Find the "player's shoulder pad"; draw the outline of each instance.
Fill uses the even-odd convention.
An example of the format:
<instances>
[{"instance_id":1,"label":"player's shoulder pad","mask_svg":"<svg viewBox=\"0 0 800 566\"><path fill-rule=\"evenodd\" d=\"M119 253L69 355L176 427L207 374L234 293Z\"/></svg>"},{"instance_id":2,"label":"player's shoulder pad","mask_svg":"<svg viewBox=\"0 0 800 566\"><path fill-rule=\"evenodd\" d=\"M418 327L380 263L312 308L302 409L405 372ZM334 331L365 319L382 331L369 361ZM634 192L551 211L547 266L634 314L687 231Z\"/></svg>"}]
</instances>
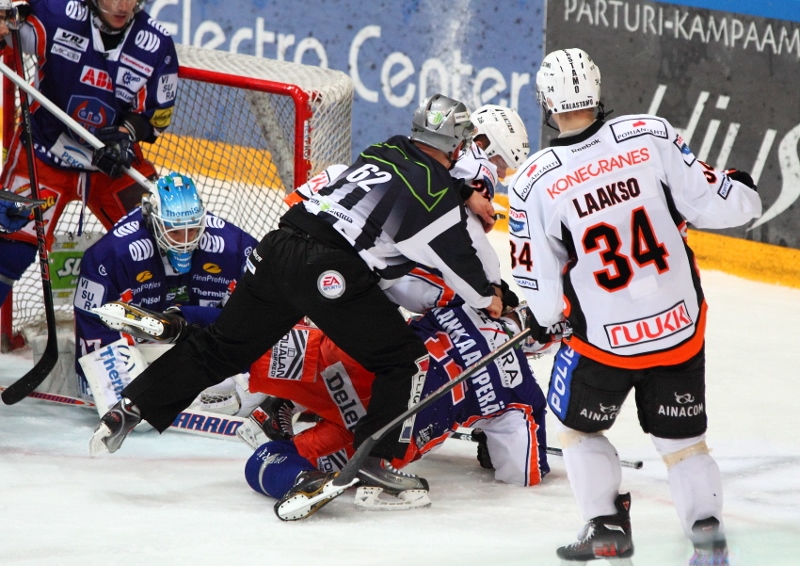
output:
<instances>
[{"instance_id":1,"label":"player's shoulder pad","mask_svg":"<svg viewBox=\"0 0 800 566\"><path fill-rule=\"evenodd\" d=\"M631 139L647 136L665 140L669 139L669 132L672 128L666 120L660 117L652 115L643 114L639 115L630 115L622 116L611 120L606 124L611 131L613 139L618 143L621 143Z\"/></svg>"},{"instance_id":2,"label":"player's shoulder pad","mask_svg":"<svg viewBox=\"0 0 800 566\"><path fill-rule=\"evenodd\" d=\"M548 148L539 151L529 158L523 165L512 180L511 189L522 201L526 201L537 182L546 174L563 166L562 160L557 153L560 148Z\"/></svg>"}]
</instances>

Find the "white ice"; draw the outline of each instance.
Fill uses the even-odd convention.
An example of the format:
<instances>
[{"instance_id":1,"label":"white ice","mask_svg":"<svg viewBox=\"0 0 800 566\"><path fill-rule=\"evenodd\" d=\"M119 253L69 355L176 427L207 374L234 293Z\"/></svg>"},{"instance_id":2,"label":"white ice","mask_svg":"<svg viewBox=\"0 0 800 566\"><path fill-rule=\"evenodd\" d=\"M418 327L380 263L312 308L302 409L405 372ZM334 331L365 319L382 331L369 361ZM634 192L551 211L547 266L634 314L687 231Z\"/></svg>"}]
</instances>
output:
<instances>
[{"instance_id":1,"label":"white ice","mask_svg":"<svg viewBox=\"0 0 800 566\"><path fill-rule=\"evenodd\" d=\"M560 458L550 458L552 472L539 487L522 488L495 482L490 471L479 468L472 443L449 439L441 450L409 468L430 480L433 505L427 509L402 512L361 511L352 506L352 494L345 494L305 521L284 524L273 514L273 500L252 492L243 479L243 466L251 451L246 445L176 433L133 433L117 453L93 460L88 454L88 440L99 416L93 411L27 399L13 406L0 405L0 565L226 565L230 564L307 565L556 565L555 547L572 541L581 524ZM707 406L710 422L708 443L722 471L729 543L737 565L800 565L800 438L793 419L800 404L800 290L751 282L718 272L703 272L703 281L710 307L707 340ZM608 435L623 459L645 461L642 470L623 468L623 490L631 491L636 566L684 565L691 552L671 504L665 469L646 435L640 432L631 399ZM30 351L0 356L0 383L9 384L32 366ZM535 362L540 384L546 388L551 357ZM504 239L495 234L502 259L507 256Z\"/></svg>"}]
</instances>

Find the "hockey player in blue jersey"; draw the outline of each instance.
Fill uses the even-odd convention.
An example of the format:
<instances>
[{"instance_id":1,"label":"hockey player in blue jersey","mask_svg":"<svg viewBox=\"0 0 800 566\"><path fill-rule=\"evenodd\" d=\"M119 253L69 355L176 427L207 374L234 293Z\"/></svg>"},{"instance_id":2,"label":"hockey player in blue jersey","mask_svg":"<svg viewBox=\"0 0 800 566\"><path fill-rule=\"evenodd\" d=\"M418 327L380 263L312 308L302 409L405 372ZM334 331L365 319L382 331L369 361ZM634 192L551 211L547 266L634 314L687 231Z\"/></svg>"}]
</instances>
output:
<instances>
[{"instance_id":1,"label":"hockey player in blue jersey","mask_svg":"<svg viewBox=\"0 0 800 566\"><path fill-rule=\"evenodd\" d=\"M43 95L106 144L97 151L72 133L58 118L37 104L32 105L32 131L40 197L48 202L42 209L48 247L52 245L54 230L66 205L72 200L82 200L107 229L140 203L144 189L123 173L130 166L152 179L157 172L141 153L139 142L152 143L170 123L177 90L178 61L173 41L164 29L143 10L144 0L31 0L15 4L13 17L19 28L23 52L34 55L37 65L34 76L36 86ZM37 241L31 215L28 223L15 233L0 235L0 305L4 301L12 286L35 259ZM22 127L18 126L11 143L1 180L2 186L22 195L30 195L27 151L22 142ZM0 35L8 32L7 26L0 26Z\"/></svg>"},{"instance_id":2,"label":"hockey player in blue jersey","mask_svg":"<svg viewBox=\"0 0 800 566\"><path fill-rule=\"evenodd\" d=\"M158 311L171 310L164 315L171 319L174 335L162 337L162 341L171 342L182 332L190 331L192 325L205 326L214 321L221 311L219 304L242 274L248 257L258 243L254 238L236 226L206 211L194 183L189 177L176 173L171 173L158 180L155 192L144 197L142 205L112 227L108 233L84 253L74 303L77 358L120 339L123 332L141 338L154 339L138 329L115 323L110 329L92 310L112 301L120 301ZM82 382L81 391L86 391L83 369L76 360L76 368Z\"/></svg>"}]
</instances>

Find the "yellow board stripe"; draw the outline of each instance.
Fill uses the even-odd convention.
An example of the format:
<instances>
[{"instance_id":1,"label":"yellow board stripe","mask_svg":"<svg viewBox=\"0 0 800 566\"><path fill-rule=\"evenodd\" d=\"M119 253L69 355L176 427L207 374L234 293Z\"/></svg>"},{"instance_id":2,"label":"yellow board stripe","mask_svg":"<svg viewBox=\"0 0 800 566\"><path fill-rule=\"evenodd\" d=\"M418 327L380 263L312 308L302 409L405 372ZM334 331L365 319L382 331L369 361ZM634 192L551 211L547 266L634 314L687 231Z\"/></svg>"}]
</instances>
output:
<instances>
[{"instance_id":1,"label":"yellow board stripe","mask_svg":"<svg viewBox=\"0 0 800 566\"><path fill-rule=\"evenodd\" d=\"M196 138L163 133L154 144L142 143L141 147L145 157L159 167L191 175L200 175L226 181L236 181L251 184L257 184L259 180L264 185L280 186L278 171L271 159L270 151ZM231 154L238 157L234 160L230 159Z\"/></svg>"},{"instance_id":2,"label":"yellow board stripe","mask_svg":"<svg viewBox=\"0 0 800 566\"><path fill-rule=\"evenodd\" d=\"M796 288L800 288L800 250L752 241L695 230L689 230L689 244L695 254L700 269L718 270L746 279ZM508 210L508 196L504 194L497 194L494 199L495 203ZM495 230L508 231L508 218L497 219Z\"/></svg>"}]
</instances>

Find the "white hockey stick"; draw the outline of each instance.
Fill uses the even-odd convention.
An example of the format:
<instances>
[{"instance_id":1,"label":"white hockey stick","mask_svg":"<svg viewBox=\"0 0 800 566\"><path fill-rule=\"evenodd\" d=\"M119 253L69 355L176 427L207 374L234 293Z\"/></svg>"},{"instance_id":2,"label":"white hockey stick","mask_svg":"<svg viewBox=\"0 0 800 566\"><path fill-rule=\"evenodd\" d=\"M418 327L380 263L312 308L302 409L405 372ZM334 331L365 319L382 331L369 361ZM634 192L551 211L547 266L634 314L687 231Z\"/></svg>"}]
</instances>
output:
<instances>
[{"instance_id":1,"label":"white hockey stick","mask_svg":"<svg viewBox=\"0 0 800 566\"><path fill-rule=\"evenodd\" d=\"M34 99L50 112L69 128L85 140L91 146L95 149L102 149L105 145L100 140L28 83L0 60L0 72L4 75L29 96ZM125 172L134 180L149 191L154 193L155 189L150 180L137 170L133 168L125 168Z\"/></svg>"}]
</instances>

